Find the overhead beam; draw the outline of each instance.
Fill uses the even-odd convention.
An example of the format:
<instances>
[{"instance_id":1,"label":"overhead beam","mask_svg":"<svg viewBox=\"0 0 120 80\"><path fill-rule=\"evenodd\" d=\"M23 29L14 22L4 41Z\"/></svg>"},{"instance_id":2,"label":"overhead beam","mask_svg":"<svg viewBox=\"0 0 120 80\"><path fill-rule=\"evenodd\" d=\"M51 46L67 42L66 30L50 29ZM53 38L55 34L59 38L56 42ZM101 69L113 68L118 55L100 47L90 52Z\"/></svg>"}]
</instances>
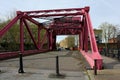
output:
<instances>
[{"instance_id":1,"label":"overhead beam","mask_svg":"<svg viewBox=\"0 0 120 80\"><path fill-rule=\"evenodd\" d=\"M76 13L68 13L56 14L49 14L37 15L29 15L30 17L35 18L46 17L59 16L72 16L83 15L85 13L78 12Z\"/></svg>"},{"instance_id":2,"label":"overhead beam","mask_svg":"<svg viewBox=\"0 0 120 80\"><path fill-rule=\"evenodd\" d=\"M74 10L79 11L83 9L86 9L84 8L70 8L68 9L56 9L48 10L44 10L32 11L24 11L24 12L29 14L32 13L40 13L47 12L45 13L51 12L55 12L68 11L73 11Z\"/></svg>"},{"instance_id":3,"label":"overhead beam","mask_svg":"<svg viewBox=\"0 0 120 80\"><path fill-rule=\"evenodd\" d=\"M48 29L46 28L39 22L33 19L29 16L26 15L25 18L31 22L37 25L39 26L37 27L40 27L44 29Z\"/></svg>"}]
</instances>

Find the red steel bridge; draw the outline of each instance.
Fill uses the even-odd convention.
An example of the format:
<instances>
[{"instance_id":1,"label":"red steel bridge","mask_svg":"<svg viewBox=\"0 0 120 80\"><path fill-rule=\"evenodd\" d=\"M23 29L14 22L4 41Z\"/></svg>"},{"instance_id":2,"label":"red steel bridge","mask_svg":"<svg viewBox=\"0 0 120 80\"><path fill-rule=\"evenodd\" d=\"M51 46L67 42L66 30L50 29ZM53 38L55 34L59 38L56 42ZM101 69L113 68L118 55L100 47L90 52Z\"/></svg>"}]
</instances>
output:
<instances>
[{"instance_id":1,"label":"red steel bridge","mask_svg":"<svg viewBox=\"0 0 120 80\"><path fill-rule=\"evenodd\" d=\"M102 58L98 51L98 50L94 33L92 26L92 24L90 18L89 11L89 7L85 7L83 8L77 8L63 9L45 10L31 11L27 11L21 12L23 11L17 11L17 16L13 19L4 27L0 30L0 38L5 35L6 32L9 31L10 28L13 27L14 24L19 22L20 26L19 25L20 33L20 47L19 51L13 52L1 52L0 55L0 59L12 57L16 56L20 53L22 53L24 55L31 54L48 51L55 50L56 48L56 36L59 35L79 35L79 48L80 52L85 58L87 60L91 67L92 69L94 66L94 60L96 60L97 65L97 69L102 69L103 61L102 63ZM36 48L35 50L25 50L24 47L24 28L25 26ZM30 23L35 24L37 29L37 35L38 33L37 41L34 37L34 32L33 34L30 27L32 27L29 25ZM36 19L51 19L51 23L46 27L44 27L42 23L41 23ZM44 28L45 32L44 37L41 37L40 33ZM47 49L44 48L43 45L47 40ZM91 51L88 51L88 43L90 42Z\"/></svg>"}]
</instances>

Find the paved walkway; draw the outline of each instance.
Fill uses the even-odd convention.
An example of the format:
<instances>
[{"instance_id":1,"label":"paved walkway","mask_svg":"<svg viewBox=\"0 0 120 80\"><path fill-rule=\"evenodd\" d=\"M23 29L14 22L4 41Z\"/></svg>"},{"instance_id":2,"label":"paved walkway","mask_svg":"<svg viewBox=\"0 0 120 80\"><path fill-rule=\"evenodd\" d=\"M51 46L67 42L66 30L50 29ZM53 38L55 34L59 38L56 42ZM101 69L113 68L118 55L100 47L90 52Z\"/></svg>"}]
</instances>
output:
<instances>
[{"instance_id":1,"label":"paved walkway","mask_svg":"<svg viewBox=\"0 0 120 80\"><path fill-rule=\"evenodd\" d=\"M103 56L104 68L103 70L99 70L97 75L94 75L94 71L92 70L85 70L85 65L87 65L87 64L81 55L77 51L73 52L65 51L59 52L55 51L57 52L49 52L41 54L31 55L32 56L27 56L23 58L24 62L24 69L25 73L24 74L20 74L18 73L19 63L19 59L17 58L1 61L0 62L0 80L61 80L59 79L66 80L120 80L120 62L114 59L107 57ZM61 78L51 77L51 75L56 73L55 68L55 56L57 56L57 55L62 57L59 57L60 63L60 73L66 76Z\"/></svg>"},{"instance_id":2,"label":"paved walkway","mask_svg":"<svg viewBox=\"0 0 120 80\"><path fill-rule=\"evenodd\" d=\"M88 70L88 72L90 76L92 79L93 80L120 80L120 61L107 57L103 56L104 68L103 70L96 71L99 73L96 75L95 76L93 70Z\"/></svg>"},{"instance_id":3,"label":"paved walkway","mask_svg":"<svg viewBox=\"0 0 120 80\"><path fill-rule=\"evenodd\" d=\"M50 52L42 54L38 54L24 57L23 59L24 61L24 69L25 73L23 74L19 74L18 72L19 64L19 60L18 58L12 59L1 61L0 62L0 71L1 69L0 76L0 80L59 80L62 78L51 77L51 75L56 73L55 68L55 60L56 62L55 56L57 55L61 56L59 57L60 65L60 74L64 75L66 77L62 77L63 80L89 80L89 78L86 71L84 71L83 66L83 64L81 62L80 57L77 56L79 56L79 52L75 51L77 52L61 51L63 52Z\"/></svg>"}]
</instances>

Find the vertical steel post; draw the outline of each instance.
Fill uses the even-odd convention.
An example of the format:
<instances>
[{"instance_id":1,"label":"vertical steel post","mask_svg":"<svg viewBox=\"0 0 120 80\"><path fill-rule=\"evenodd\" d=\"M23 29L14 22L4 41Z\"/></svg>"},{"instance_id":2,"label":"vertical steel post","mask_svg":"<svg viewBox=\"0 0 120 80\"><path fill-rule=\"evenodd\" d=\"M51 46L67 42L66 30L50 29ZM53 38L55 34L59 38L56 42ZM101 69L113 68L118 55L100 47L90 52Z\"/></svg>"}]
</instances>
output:
<instances>
[{"instance_id":1,"label":"vertical steel post","mask_svg":"<svg viewBox=\"0 0 120 80\"><path fill-rule=\"evenodd\" d=\"M50 43L51 45L50 40L50 31L48 29L48 35L47 33L48 37L48 43L49 47L48 47L50 51Z\"/></svg>"},{"instance_id":2,"label":"vertical steel post","mask_svg":"<svg viewBox=\"0 0 120 80\"><path fill-rule=\"evenodd\" d=\"M85 50L85 30L84 26L82 30L82 34L83 44L83 48L81 49Z\"/></svg>"},{"instance_id":3,"label":"vertical steel post","mask_svg":"<svg viewBox=\"0 0 120 80\"><path fill-rule=\"evenodd\" d=\"M95 59L94 62L94 75L97 75L97 59Z\"/></svg>"},{"instance_id":4,"label":"vertical steel post","mask_svg":"<svg viewBox=\"0 0 120 80\"><path fill-rule=\"evenodd\" d=\"M51 51L52 49L53 37L52 39L53 31L51 29L49 32L49 44L50 42L49 47Z\"/></svg>"},{"instance_id":5,"label":"vertical steel post","mask_svg":"<svg viewBox=\"0 0 120 80\"><path fill-rule=\"evenodd\" d=\"M20 22L20 50L22 54L24 51L24 28L23 23L23 19L21 17Z\"/></svg>"},{"instance_id":6,"label":"vertical steel post","mask_svg":"<svg viewBox=\"0 0 120 80\"><path fill-rule=\"evenodd\" d=\"M24 32L23 19L21 17L20 22L20 52L22 53L19 53L19 68L18 72L20 73L24 73L23 67L23 63L22 54L24 51Z\"/></svg>"},{"instance_id":7,"label":"vertical steel post","mask_svg":"<svg viewBox=\"0 0 120 80\"><path fill-rule=\"evenodd\" d=\"M60 76L59 69L59 58L60 57L56 56L56 76Z\"/></svg>"},{"instance_id":8,"label":"vertical steel post","mask_svg":"<svg viewBox=\"0 0 120 80\"><path fill-rule=\"evenodd\" d=\"M41 34L40 36L41 29L39 25L38 27L38 47L40 50L40 46Z\"/></svg>"},{"instance_id":9,"label":"vertical steel post","mask_svg":"<svg viewBox=\"0 0 120 80\"><path fill-rule=\"evenodd\" d=\"M53 50L56 50L56 35L54 34L52 38L53 38L53 42L52 47Z\"/></svg>"},{"instance_id":10,"label":"vertical steel post","mask_svg":"<svg viewBox=\"0 0 120 80\"><path fill-rule=\"evenodd\" d=\"M19 68L18 73L24 73L23 66L23 64L22 53L19 53Z\"/></svg>"},{"instance_id":11,"label":"vertical steel post","mask_svg":"<svg viewBox=\"0 0 120 80\"><path fill-rule=\"evenodd\" d=\"M83 49L83 41L82 38L83 40L82 34L82 30L79 34L79 49Z\"/></svg>"},{"instance_id":12,"label":"vertical steel post","mask_svg":"<svg viewBox=\"0 0 120 80\"><path fill-rule=\"evenodd\" d=\"M49 49L50 51L49 44L50 46L49 35L49 30L45 30L47 31L47 49Z\"/></svg>"},{"instance_id":13,"label":"vertical steel post","mask_svg":"<svg viewBox=\"0 0 120 80\"><path fill-rule=\"evenodd\" d=\"M84 20L84 29L85 29L84 33L85 35L84 34L85 38L84 41L85 39L84 43L84 46L85 52L88 52L88 29L85 21L85 17Z\"/></svg>"},{"instance_id":14,"label":"vertical steel post","mask_svg":"<svg viewBox=\"0 0 120 80\"><path fill-rule=\"evenodd\" d=\"M83 51L83 36L82 38L83 31L81 31L80 36L80 41L81 45L80 43L81 46L80 46Z\"/></svg>"}]
</instances>

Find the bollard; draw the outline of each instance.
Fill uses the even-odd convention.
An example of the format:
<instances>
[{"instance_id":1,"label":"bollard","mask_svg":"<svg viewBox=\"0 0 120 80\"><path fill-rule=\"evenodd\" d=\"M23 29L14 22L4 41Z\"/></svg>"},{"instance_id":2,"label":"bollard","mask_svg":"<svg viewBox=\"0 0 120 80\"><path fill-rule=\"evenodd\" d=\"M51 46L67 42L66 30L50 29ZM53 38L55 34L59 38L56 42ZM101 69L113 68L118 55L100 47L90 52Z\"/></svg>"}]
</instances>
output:
<instances>
[{"instance_id":1,"label":"bollard","mask_svg":"<svg viewBox=\"0 0 120 80\"><path fill-rule=\"evenodd\" d=\"M97 60L95 58L94 63L94 75L97 75Z\"/></svg>"},{"instance_id":2,"label":"bollard","mask_svg":"<svg viewBox=\"0 0 120 80\"><path fill-rule=\"evenodd\" d=\"M54 74L50 74L49 77L52 78L61 78L59 79L65 78L65 75L60 74L59 71L59 56L56 56L56 73Z\"/></svg>"},{"instance_id":3,"label":"bollard","mask_svg":"<svg viewBox=\"0 0 120 80\"><path fill-rule=\"evenodd\" d=\"M24 73L23 66L23 64L22 53L19 53L19 68L18 73Z\"/></svg>"},{"instance_id":4,"label":"bollard","mask_svg":"<svg viewBox=\"0 0 120 80\"><path fill-rule=\"evenodd\" d=\"M56 56L56 76L60 76L59 69L59 58L60 57Z\"/></svg>"}]
</instances>

